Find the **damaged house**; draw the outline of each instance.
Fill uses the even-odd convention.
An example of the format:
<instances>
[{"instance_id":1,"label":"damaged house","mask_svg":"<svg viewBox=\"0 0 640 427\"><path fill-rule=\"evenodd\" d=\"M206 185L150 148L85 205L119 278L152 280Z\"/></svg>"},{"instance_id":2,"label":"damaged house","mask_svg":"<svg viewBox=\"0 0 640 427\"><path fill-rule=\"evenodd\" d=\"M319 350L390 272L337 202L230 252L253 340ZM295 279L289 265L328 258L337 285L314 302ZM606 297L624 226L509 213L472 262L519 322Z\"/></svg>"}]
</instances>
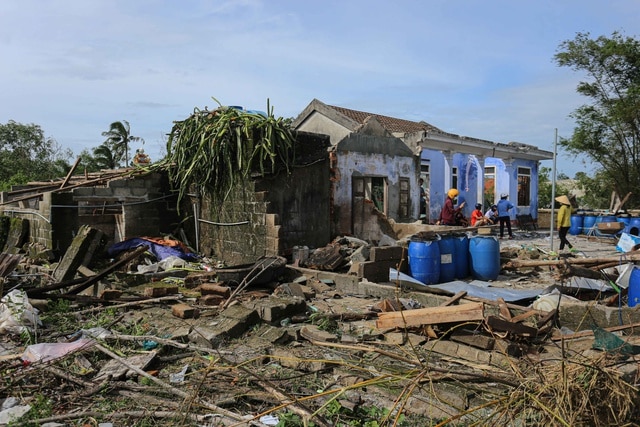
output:
<instances>
[{"instance_id":1,"label":"damaged house","mask_svg":"<svg viewBox=\"0 0 640 427\"><path fill-rule=\"evenodd\" d=\"M393 223L410 223L420 219L420 200L419 179L423 178L427 199L426 222L433 223L437 220L447 189L458 188L461 200L467 201L465 215L469 216L474 204L481 201L487 207L498 200L501 193L507 193L517 205L517 211L512 214L537 216L537 181L540 161L552 158L552 153L524 144L502 144L450 134L424 122L416 122L327 105L314 99L294 121L296 160L291 173L256 174L233 188L233 197L222 206L213 206L208 199L191 193L179 214L166 176L159 172L146 174L140 169L129 175L108 171L99 176L72 177L65 183L34 183L4 194L1 209L5 215L16 216L29 220L29 239L51 249L66 249L81 224L99 228L113 244L135 236L154 236L184 232L183 238L197 251L232 264L252 262L260 256L291 255L295 247L321 247L339 235L352 235L368 241L377 241L385 234L394 237Z\"/></svg>"},{"instance_id":2,"label":"damaged house","mask_svg":"<svg viewBox=\"0 0 640 427\"><path fill-rule=\"evenodd\" d=\"M433 223L437 220L448 188L457 188L460 193L459 200L467 202L464 213L468 218L476 203L483 203L485 209L497 201L504 192L518 206L511 219L516 220L516 215L529 215L537 219L537 201L539 161L553 159L553 153L529 145L513 142L505 144L461 136L447 133L425 122L416 122L324 104L315 98L293 122L294 129L329 135L333 146L353 134L371 134L375 128L378 136L395 137L402 141L415 156L415 170L401 169L396 177L386 164L378 164L376 171L370 171L369 178L377 181L387 195L397 191L399 196L385 212L395 221L417 220L419 216L419 178L423 179L427 197L426 222ZM349 217L349 197L336 200L341 218ZM356 167L338 171L340 179L362 173ZM394 188L395 182L402 179L407 187ZM381 145L371 144L369 151L379 150ZM408 203L402 200L405 193L408 197ZM408 214L403 218L404 209L408 209Z\"/></svg>"}]
</instances>

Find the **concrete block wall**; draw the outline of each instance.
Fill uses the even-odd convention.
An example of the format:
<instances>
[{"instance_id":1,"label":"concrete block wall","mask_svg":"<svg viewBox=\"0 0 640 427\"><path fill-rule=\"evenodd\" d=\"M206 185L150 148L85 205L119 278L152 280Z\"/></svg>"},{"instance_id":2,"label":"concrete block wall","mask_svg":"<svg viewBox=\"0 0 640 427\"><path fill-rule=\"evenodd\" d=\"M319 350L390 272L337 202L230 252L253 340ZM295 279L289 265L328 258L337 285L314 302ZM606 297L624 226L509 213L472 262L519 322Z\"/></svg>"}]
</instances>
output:
<instances>
[{"instance_id":1,"label":"concrete block wall","mask_svg":"<svg viewBox=\"0 0 640 427\"><path fill-rule=\"evenodd\" d=\"M68 248L81 225L87 225L98 229L104 233L111 244L126 237L151 236L160 236L172 233L176 225L180 223L177 216L175 195L171 195L166 175L156 173L132 178L115 179L104 185L89 187L78 187L65 192L53 193L43 193L39 201L35 198L24 208L25 203L1 206L0 213L10 216L17 216L29 221L29 241L41 244L61 255ZM102 214L99 208L79 210L78 205L79 199L91 206L122 204L122 209L116 208Z\"/></svg>"},{"instance_id":2,"label":"concrete block wall","mask_svg":"<svg viewBox=\"0 0 640 427\"><path fill-rule=\"evenodd\" d=\"M199 222L199 249L202 254L222 260L231 265L252 263L262 256L288 256L295 245L318 247L326 245L331 239L330 214L330 172L327 151L329 139L322 135L299 133L297 137L296 156L296 165L289 174L283 170L274 175L252 179L237 184L230 199L221 206L212 206L211 200L205 198L201 202L200 217L206 221L237 225L215 225ZM191 209L189 202L182 209Z\"/></svg>"},{"instance_id":3,"label":"concrete block wall","mask_svg":"<svg viewBox=\"0 0 640 427\"><path fill-rule=\"evenodd\" d=\"M229 265L237 265L255 262L259 258L279 250L279 242L267 236L273 236L273 232L267 232L266 217L268 210L269 202L265 201L265 194L254 192L255 185L253 181L249 180L235 186L228 201L221 207L213 204L210 198L204 197L201 201L200 216L205 222L199 222L200 252L204 254L224 261ZM267 251L267 241L269 241L269 251ZM190 209L186 205L183 209Z\"/></svg>"}]
</instances>

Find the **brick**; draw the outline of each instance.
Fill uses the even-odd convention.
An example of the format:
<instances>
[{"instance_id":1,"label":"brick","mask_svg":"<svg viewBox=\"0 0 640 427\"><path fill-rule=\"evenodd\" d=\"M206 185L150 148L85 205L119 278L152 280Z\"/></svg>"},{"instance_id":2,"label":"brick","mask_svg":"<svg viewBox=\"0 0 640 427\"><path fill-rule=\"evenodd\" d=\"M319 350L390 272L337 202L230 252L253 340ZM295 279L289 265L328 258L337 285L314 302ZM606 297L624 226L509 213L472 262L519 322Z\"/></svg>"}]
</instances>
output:
<instances>
[{"instance_id":1,"label":"brick","mask_svg":"<svg viewBox=\"0 0 640 427\"><path fill-rule=\"evenodd\" d=\"M199 286L198 289L202 295L217 295L226 298L230 296L231 292L230 288L217 283L204 283Z\"/></svg>"},{"instance_id":2,"label":"brick","mask_svg":"<svg viewBox=\"0 0 640 427\"><path fill-rule=\"evenodd\" d=\"M144 292L144 296L154 298L161 297L169 295L177 294L179 289L177 286L151 286L149 287L145 287Z\"/></svg>"},{"instance_id":3,"label":"brick","mask_svg":"<svg viewBox=\"0 0 640 427\"><path fill-rule=\"evenodd\" d=\"M184 319L193 318L197 318L199 314L199 310L186 304L177 304L172 306L172 314L177 317Z\"/></svg>"},{"instance_id":4,"label":"brick","mask_svg":"<svg viewBox=\"0 0 640 427\"><path fill-rule=\"evenodd\" d=\"M214 294L203 295L199 300L200 304L208 306L217 306L221 304L225 299L223 296Z\"/></svg>"}]
</instances>

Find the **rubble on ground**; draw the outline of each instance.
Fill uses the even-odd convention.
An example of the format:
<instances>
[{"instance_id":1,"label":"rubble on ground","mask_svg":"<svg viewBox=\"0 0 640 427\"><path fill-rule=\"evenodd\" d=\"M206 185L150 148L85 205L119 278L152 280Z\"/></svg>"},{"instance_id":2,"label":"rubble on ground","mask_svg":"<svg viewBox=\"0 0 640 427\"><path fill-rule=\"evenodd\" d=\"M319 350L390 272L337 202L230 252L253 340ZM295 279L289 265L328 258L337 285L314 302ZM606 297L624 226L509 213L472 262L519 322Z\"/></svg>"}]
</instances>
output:
<instances>
[{"instance_id":1,"label":"rubble on ground","mask_svg":"<svg viewBox=\"0 0 640 427\"><path fill-rule=\"evenodd\" d=\"M490 282L467 278L428 287L409 278L406 240L380 245L345 236L291 258L265 257L245 266L226 266L213 259L202 258L171 239L137 239L110 251L100 245L103 239L98 231L85 227L57 264L33 246L0 258L0 271L5 294L0 309L2 385L3 405L0 418L38 425L192 425L196 426L265 425L295 426L440 425L515 425L627 425L638 418L638 340L634 333L640 325L640 313L628 304L628 265L636 262L635 252L620 254L611 238L576 237L579 254L550 252L548 237L543 233L520 233L516 239L500 241L500 277Z\"/></svg>"}]
</instances>

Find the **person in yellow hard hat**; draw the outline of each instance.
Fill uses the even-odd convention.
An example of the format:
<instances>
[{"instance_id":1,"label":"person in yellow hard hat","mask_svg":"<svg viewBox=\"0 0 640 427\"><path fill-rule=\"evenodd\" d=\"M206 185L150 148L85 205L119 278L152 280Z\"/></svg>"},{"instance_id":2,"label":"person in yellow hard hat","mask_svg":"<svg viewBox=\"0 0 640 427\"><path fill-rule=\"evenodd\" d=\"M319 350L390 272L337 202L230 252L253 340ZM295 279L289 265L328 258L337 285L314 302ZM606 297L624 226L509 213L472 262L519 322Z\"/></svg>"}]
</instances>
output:
<instances>
[{"instance_id":1,"label":"person in yellow hard hat","mask_svg":"<svg viewBox=\"0 0 640 427\"><path fill-rule=\"evenodd\" d=\"M447 192L447 196L438 221L437 224L441 225L456 226L456 214L458 214L464 206L466 202L462 202L457 208L454 208L454 201L459 194L458 190L452 188Z\"/></svg>"},{"instance_id":2,"label":"person in yellow hard hat","mask_svg":"<svg viewBox=\"0 0 640 427\"><path fill-rule=\"evenodd\" d=\"M561 204L561 206L558 212L557 223L557 228L559 235L560 243L559 250L562 251L566 245L571 252L575 252L571 243L567 239L566 237L571 225L571 203L569 199L566 195L562 195L555 198L555 200Z\"/></svg>"}]
</instances>

